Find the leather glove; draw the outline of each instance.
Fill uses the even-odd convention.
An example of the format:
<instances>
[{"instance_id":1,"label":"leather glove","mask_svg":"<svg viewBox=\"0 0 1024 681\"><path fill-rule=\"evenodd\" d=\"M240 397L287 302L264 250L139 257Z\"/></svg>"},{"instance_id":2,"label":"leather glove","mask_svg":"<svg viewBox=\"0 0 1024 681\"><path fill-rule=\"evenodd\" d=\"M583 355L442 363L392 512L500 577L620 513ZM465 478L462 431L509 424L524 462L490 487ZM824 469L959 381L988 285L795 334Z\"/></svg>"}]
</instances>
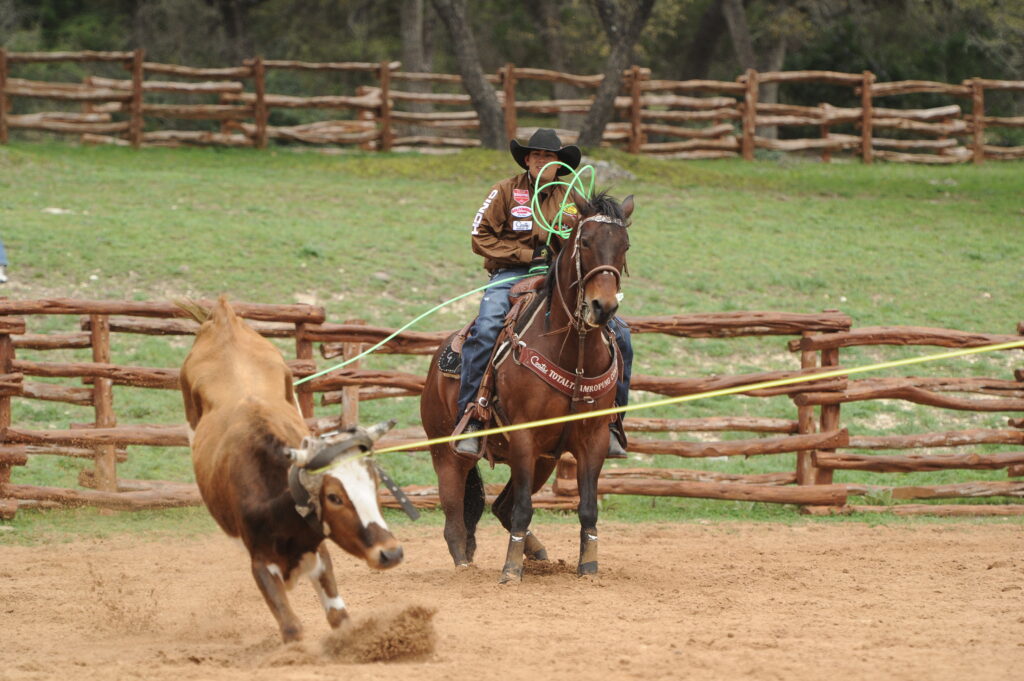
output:
<instances>
[{"instance_id":1,"label":"leather glove","mask_svg":"<svg viewBox=\"0 0 1024 681\"><path fill-rule=\"evenodd\" d=\"M539 244L534 250L533 256L530 265L529 274L537 274L546 273L550 262L551 254L551 250L549 246L545 244Z\"/></svg>"}]
</instances>

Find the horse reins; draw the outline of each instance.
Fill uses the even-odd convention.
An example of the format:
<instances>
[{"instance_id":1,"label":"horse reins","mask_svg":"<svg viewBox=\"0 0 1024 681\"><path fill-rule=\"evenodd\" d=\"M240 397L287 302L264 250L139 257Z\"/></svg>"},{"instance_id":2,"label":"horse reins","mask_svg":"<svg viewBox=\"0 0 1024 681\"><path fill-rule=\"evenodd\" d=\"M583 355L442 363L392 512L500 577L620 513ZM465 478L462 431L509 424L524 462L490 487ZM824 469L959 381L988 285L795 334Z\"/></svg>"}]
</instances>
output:
<instances>
[{"instance_id":1,"label":"horse reins","mask_svg":"<svg viewBox=\"0 0 1024 681\"><path fill-rule=\"evenodd\" d=\"M577 225L572 256L576 272L576 282L570 286L577 286L576 314L570 312L563 296L559 295L560 302L570 321L569 324L576 330L578 338L577 365L575 371L575 379L569 407L569 415L576 413L576 405L582 401L594 401L589 396L580 397L583 379L584 348L586 337L591 328L583 321L584 293L585 286L591 279L600 274L609 273L615 277L616 290L617 294L621 287L621 272L612 265L600 265L593 268L584 275L582 269L582 257L579 244L581 227L590 221L616 225L623 228L627 226L623 221L603 214L587 217ZM570 422L562 431L554 451L558 452L563 451L574 422ZM614 339L609 343L613 366L619 361ZM558 267L554 272L555 290L558 290Z\"/></svg>"}]
</instances>

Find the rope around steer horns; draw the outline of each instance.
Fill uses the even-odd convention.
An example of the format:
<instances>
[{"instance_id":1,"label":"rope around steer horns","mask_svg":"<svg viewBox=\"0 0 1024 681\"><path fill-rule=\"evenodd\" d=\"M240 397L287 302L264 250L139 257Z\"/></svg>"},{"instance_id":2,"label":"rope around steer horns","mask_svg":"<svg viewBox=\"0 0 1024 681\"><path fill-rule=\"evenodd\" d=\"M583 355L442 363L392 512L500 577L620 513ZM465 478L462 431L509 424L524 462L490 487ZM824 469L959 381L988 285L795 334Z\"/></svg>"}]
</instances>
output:
<instances>
[{"instance_id":1,"label":"rope around steer horns","mask_svg":"<svg viewBox=\"0 0 1024 681\"><path fill-rule=\"evenodd\" d=\"M397 424L395 419L373 425L367 429L356 427L349 431L350 437L323 445L329 438L338 435L337 431L322 434L315 439L304 439L303 449L289 449L289 457L292 462L288 474L288 486L297 512L315 532L322 533L322 510L318 501L324 474L333 466L345 460L372 456L374 442ZM365 464L372 466L387 489L391 492L407 515L413 520L419 519L420 515L403 491L385 472L376 460L370 458ZM316 449L311 459L303 457L298 454L311 448Z\"/></svg>"}]
</instances>

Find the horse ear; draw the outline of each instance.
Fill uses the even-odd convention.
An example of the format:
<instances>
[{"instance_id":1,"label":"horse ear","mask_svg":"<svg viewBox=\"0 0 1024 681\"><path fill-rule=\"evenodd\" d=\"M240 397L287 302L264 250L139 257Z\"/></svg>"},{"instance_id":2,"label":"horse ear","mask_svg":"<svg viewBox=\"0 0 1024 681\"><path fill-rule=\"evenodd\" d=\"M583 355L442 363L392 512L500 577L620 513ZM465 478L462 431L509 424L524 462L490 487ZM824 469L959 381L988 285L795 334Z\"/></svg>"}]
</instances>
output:
<instances>
[{"instance_id":1,"label":"horse ear","mask_svg":"<svg viewBox=\"0 0 1024 681\"><path fill-rule=\"evenodd\" d=\"M629 195L622 201L621 206L624 216L628 221L634 209L634 202L633 195Z\"/></svg>"}]
</instances>

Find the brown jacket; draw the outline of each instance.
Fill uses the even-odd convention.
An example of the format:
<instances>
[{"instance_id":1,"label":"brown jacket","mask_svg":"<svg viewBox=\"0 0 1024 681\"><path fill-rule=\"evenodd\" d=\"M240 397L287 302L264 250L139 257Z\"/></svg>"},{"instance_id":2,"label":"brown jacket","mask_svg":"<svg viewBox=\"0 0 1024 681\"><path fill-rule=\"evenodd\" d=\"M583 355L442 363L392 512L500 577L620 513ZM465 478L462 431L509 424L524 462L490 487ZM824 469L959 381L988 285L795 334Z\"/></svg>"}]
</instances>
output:
<instances>
[{"instance_id":1,"label":"brown jacket","mask_svg":"<svg viewBox=\"0 0 1024 681\"><path fill-rule=\"evenodd\" d=\"M473 251L484 257L484 267L491 273L501 268L525 265L531 262L535 247L547 241L548 233L534 217L532 211L533 182L527 171L494 185L473 220L471 238ZM548 224L557 225L556 217L566 192L566 187L558 185L545 189L539 203ZM567 206L562 222L564 227L575 227L579 209L574 203ZM561 241L556 234L551 242L556 252Z\"/></svg>"}]
</instances>

